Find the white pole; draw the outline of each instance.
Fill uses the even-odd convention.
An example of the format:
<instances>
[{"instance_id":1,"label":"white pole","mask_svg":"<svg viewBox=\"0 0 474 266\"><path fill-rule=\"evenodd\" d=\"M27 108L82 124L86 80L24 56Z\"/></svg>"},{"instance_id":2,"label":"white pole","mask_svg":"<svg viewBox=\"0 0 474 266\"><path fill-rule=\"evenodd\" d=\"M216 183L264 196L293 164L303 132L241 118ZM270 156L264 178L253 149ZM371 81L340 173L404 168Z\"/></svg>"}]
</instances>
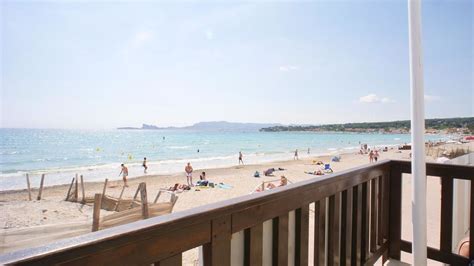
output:
<instances>
[{"instance_id":1,"label":"white pole","mask_svg":"<svg viewBox=\"0 0 474 266\"><path fill-rule=\"evenodd\" d=\"M412 149L412 177L413 181L412 200L413 247L414 265L420 266L427 265L427 240L426 211L426 176L425 153L424 131L425 127L424 112L423 64L422 55L421 26L421 0L408 0L409 35L410 65L411 106L411 127Z\"/></svg>"}]
</instances>

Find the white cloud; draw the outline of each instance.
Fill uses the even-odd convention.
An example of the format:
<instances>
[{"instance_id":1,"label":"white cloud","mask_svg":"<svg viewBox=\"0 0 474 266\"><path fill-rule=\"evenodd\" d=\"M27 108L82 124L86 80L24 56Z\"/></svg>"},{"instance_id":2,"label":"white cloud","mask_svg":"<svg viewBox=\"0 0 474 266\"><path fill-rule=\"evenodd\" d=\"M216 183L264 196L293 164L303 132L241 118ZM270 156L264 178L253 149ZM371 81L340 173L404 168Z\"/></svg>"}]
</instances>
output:
<instances>
[{"instance_id":1,"label":"white cloud","mask_svg":"<svg viewBox=\"0 0 474 266\"><path fill-rule=\"evenodd\" d=\"M214 33L211 29L207 29L205 32L205 35L208 40L212 40L214 37Z\"/></svg>"},{"instance_id":2,"label":"white cloud","mask_svg":"<svg viewBox=\"0 0 474 266\"><path fill-rule=\"evenodd\" d=\"M152 33L154 32L150 31L144 30L146 31L141 31L137 32L133 38L132 44L133 42L134 47L137 47L147 42L152 39L154 34Z\"/></svg>"},{"instance_id":3,"label":"white cloud","mask_svg":"<svg viewBox=\"0 0 474 266\"><path fill-rule=\"evenodd\" d=\"M300 69L300 67L299 66L289 65L284 65L279 67L279 70L283 72L296 71Z\"/></svg>"},{"instance_id":4,"label":"white cloud","mask_svg":"<svg viewBox=\"0 0 474 266\"><path fill-rule=\"evenodd\" d=\"M362 103L389 103L394 102L393 100L387 97L380 97L375 94L369 94L359 98L359 102Z\"/></svg>"},{"instance_id":5,"label":"white cloud","mask_svg":"<svg viewBox=\"0 0 474 266\"><path fill-rule=\"evenodd\" d=\"M427 102L435 102L441 100L441 97L433 95L426 95L425 93L424 98L424 100Z\"/></svg>"}]
</instances>

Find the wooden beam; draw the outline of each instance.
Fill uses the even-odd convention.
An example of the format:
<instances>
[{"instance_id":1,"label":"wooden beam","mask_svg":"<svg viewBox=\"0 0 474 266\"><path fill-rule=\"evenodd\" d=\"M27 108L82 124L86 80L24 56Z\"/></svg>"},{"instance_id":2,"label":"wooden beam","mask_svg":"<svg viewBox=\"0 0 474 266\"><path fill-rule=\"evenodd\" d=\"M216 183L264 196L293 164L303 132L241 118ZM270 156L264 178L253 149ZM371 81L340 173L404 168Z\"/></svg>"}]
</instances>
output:
<instances>
[{"instance_id":1,"label":"wooden beam","mask_svg":"<svg viewBox=\"0 0 474 266\"><path fill-rule=\"evenodd\" d=\"M325 198L315 203L315 209L314 232L314 265L321 265L321 266L325 265L326 255L326 198Z\"/></svg>"},{"instance_id":2,"label":"wooden beam","mask_svg":"<svg viewBox=\"0 0 474 266\"><path fill-rule=\"evenodd\" d=\"M120 195L117 201L116 205L114 209L114 211L118 211L117 210L120 204L124 191L126 187L127 186L123 185Z\"/></svg>"},{"instance_id":3,"label":"wooden beam","mask_svg":"<svg viewBox=\"0 0 474 266\"><path fill-rule=\"evenodd\" d=\"M273 219L273 253L272 251L273 257L273 265L283 266L288 264L288 224L289 214L287 213L286 215L282 215Z\"/></svg>"},{"instance_id":4,"label":"wooden beam","mask_svg":"<svg viewBox=\"0 0 474 266\"><path fill-rule=\"evenodd\" d=\"M153 265L157 266L181 266L182 264L182 253L179 253L179 254L169 257L158 262Z\"/></svg>"},{"instance_id":5,"label":"wooden beam","mask_svg":"<svg viewBox=\"0 0 474 266\"><path fill-rule=\"evenodd\" d=\"M402 173L398 165L393 165L391 168L389 180L389 185L390 197L389 201L390 205L389 210L389 221L385 221L390 223L389 230L389 257L393 259L400 260L401 254L400 248L401 238L401 228L402 226L401 221L402 209L401 211L402 195Z\"/></svg>"},{"instance_id":6,"label":"wooden beam","mask_svg":"<svg viewBox=\"0 0 474 266\"><path fill-rule=\"evenodd\" d=\"M30 201L32 200L31 191L29 176L28 172L26 175L27 186L28 194L28 200Z\"/></svg>"},{"instance_id":7,"label":"wooden beam","mask_svg":"<svg viewBox=\"0 0 474 266\"><path fill-rule=\"evenodd\" d=\"M81 182L82 198L82 202L85 203L85 190L84 186L83 175L80 175Z\"/></svg>"},{"instance_id":8,"label":"wooden beam","mask_svg":"<svg viewBox=\"0 0 474 266\"><path fill-rule=\"evenodd\" d=\"M469 238L470 240L474 240L474 197L474 181L470 181L471 185L470 206L470 223ZM469 254L469 258L471 261L474 260L474 241L470 241L473 242L473 248L470 248Z\"/></svg>"},{"instance_id":9,"label":"wooden beam","mask_svg":"<svg viewBox=\"0 0 474 266\"><path fill-rule=\"evenodd\" d=\"M329 196L328 213L328 227L327 236L328 240L327 247L328 252L327 253L327 259L328 265L340 265L340 251L339 247L340 235L339 227L340 221L340 197L342 196L338 193L330 197Z\"/></svg>"},{"instance_id":10,"label":"wooden beam","mask_svg":"<svg viewBox=\"0 0 474 266\"><path fill-rule=\"evenodd\" d=\"M216 266L214 265L231 266L231 235L232 237L231 228L231 215L225 216L214 219L211 222L211 241L203 245L204 261L204 266Z\"/></svg>"},{"instance_id":11,"label":"wooden beam","mask_svg":"<svg viewBox=\"0 0 474 266\"><path fill-rule=\"evenodd\" d=\"M427 254L428 258L436 261L444 263L450 265L469 265L470 260L466 257L458 255L459 254L454 254L451 252L445 252L441 250L433 248L434 247L427 247ZM408 253L412 253L412 243L408 241L402 240L401 241L401 250Z\"/></svg>"},{"instance_id":12,"label":"wooden beam","mask_svg":"<svg viewBox=\"0 0 474 266\"><path fill-rule=\"evenodd\" d=\"M364 182L362 185L362 194L361 209L362 213L361 230L361 243L360 241L361 249L361 265L364 265L369 256L369 201L368 196L369 198L368 187L369 182Z\"/></svg>"},{"instance_id":13,"label":"wooden beam","mask_svg":"<svg viewBox=\"0 0 474 266\"><path fill-rule=\"evenodd\" d=\"M340 252L340 265L351 265L351 256L352 220L352 188L347 190L346 190L341 193L341 224L340 245L341 243Z\"/></svg>"},{"instance_id":14,"label":"wooden beam","mask_svg":"<svg viewBox=\"0 0 474 266\"><path fill-rule=\"evenodd\" d=\"M361 255L362 221L362 184L357 186L353 187L352 195L353 197L352 201L353 207L352 205L353 213L352 221L351 252L351 265L361 265Z\"/></svg>"},{"instance_id":15,"label":"wooden beam","mask_svg":"<svg viewBox=\"0 0 474 266\"><path fill-rule=\"evenodd\" d=\"M149 217L148 203L147 198L146 183L144 182L142 183L141 184L141 188L140 193L141 197L142 215L142 216L144 219L148 219Z\"/></svg>"},{"instance_id":16,"label":"wooden beam","mask_svg":"<svg viewBox=\"0 0 474 266\"><path fill-rule=\"evenodd\" d=\"M254 266L262 265L263 259L263 224L260 224L253 227L249 228L244 231L245 236L244 237L244 265L250 265Z\"/></svg>"},{"instance_id":17,"label":"wooden beam","mask_svg":"<svg viewBox=\"0 0 474 266\"><path fill-rule=\"evenodd\" d=\"M78 178L79 180L78 175L77 173L75 176L75 185L74 200L77 201L78 201Z\"/></svg>"},{"instance_id":18,"label":"wooden beam","mask_svg":"<svg viewBox=\"0 0 474 266\"><path fill-rule=\"evenodd\" d=\"M308 258L309 236L309 206L310 205L306 204L300 208L295 210L295 265L306 266L308 265Z\"/></svg>"},{"instance_id":19,"label":"wooden beam","mask_svg":"<svg viewBox=\"0 0 474 266\"><path fill-rule=\"evenodd\" d=\"M100 194L95 194L94 200L93 215L92 232L97 231L99 230L100 212L101 211L102 195Z\"/></svg>"},{"instance_id":20,"label":"wooden beam","mask_svg":"<svg viewBox=\"0 0 474 266\"><path fill-rule=\"evenodd\" d=\"M162 192L161 189L157 194L157 196L155 198L154 203L158 203L157 202Z\"/></svg>"},{"instance_id":21,"label":"wooden beam","mask_svg":"<svg viewBox=\"0 0 474 266\"><path fill-rule=\"evenodd\" d=\"M440 232L440 250L448 253L452 252L452 248L453 216L453 179L445 178L441 178L441 222L440 227L441 225Z\"/></svg>"},{"instance_id":22,"label":"wooden beam","mask_svg":"<svg viewBox=\"0 0 474 266\"><path fill-rule=\"evenodd\" d=\"M380 176L378 179L377 186L378 186L377 191L377 208L378 212L377 223L377 231L378 229L377 236L377 243L380 247L383 243L384 234L383 231L383 217L386 210L384 210L383 203L383 188L384 176Z\"/></svg>"},{"instance_id":23,"label":"wooden beam","mask_svg":"<svg viewBox=\"0 0 474 266\"><path fill-rule=\"evenodd\" d=\"M69 200L71 191L74 184L75 178L73 177L69 188L67 192L67 193L65 201L68 201Z\"/></svg>"},{"instance_id":24,"label":"wooden beam","mask_svg":"<svg viewBox=\"0 0 474 266\"><path fill-rule=\"evenodd\" d=\"M377 220L378 216L377 209L377 189L378 185L377 184L378 178L375 178L371 180L370 185L370 247L369 252L373 253L376 251L377 247Z\"/></svg>"},{"instance_id":25,"label":"wooden beam","mask_svg":"<svg viewBox=\"0 0 474 266\"><path fill-rule=\"evenodd\" d=\"M106 178L104 182L102 194L102 197L105 197L105 195L107 187L108 179Z\"/></svg>"},{"instance_id":26,"label":"wooden beam","mask_svg":"<svg viewBox=\"0 0 474 266\"><path fill-rule=\"evenodd\" d=\"M133 206L133 204L137 198L138 194L141 190L142 183L141 182L138 186L133 198L130 204L130 207L128 208L132 208Z\"/></svg>"},{"instance_id":27,"label":"wooden beam","mask_svg":"<svg viewBox=\"0 0 474 266\"><path fill-rule=\"evenodd\" d=\"M41 200L43 188L44 182L45 174L42 174L40 184L39 192L37 198L37 200Z\"/></svg>"}]
</instances>

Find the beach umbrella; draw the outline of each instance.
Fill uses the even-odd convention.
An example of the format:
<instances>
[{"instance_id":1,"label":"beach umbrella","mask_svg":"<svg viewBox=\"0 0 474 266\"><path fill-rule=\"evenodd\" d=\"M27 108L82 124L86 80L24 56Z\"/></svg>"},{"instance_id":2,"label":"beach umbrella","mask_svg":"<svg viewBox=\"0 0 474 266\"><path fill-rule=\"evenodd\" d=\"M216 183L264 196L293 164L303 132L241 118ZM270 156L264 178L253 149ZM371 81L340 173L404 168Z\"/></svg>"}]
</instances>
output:
<instances>
[{"instance_id":1,"label":"beach umbrella","mask_svg":"<svg viewBox=\"0 0 474 266\"><path fill-rule=\"evenodd\" d=\"M424 101L423 68L421 30L421 0L408 0L409 51L410 73L411 107L411 127L412 149L412 177L413 181L412 198L412 214L413 236L413 256L414 258L413 265L427 265L427 240L426 211L426 172L425 155L424 132L425 128Z\"/></svg>"}]
</instances>

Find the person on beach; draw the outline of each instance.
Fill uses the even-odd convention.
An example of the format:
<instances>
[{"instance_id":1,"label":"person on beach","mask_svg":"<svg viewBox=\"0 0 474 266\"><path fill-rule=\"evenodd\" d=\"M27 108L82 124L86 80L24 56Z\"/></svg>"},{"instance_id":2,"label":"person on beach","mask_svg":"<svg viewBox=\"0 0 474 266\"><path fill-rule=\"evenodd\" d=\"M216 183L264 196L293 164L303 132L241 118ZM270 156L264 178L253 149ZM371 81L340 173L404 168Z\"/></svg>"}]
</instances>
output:
<instances>
[{"instance_id":1,"label":"person on beach","mask_svg":"<svg viewBox=\"0 0 474 266\"><path fill-rule=\"evenodd\" d=\"M369 152L369 162L372 163L374 159L374 154L372 150Z\"/></svg>"},{"instance_id":2,"label":"person on beach","mask_svg":"<svg viewBox=\"0 0 474 266\"><path fill-rule=\"evenodd\" d=\"M294 155L294 160L299 160L298 153L298 149L296 149Z\"/></svg>"},{"instance_id":3,"label":"person on beach","mask_svg":"<svg viewBox=\"0 0 474 266\"><path fill-rule=\"evenodd\" d=\"M185 168L186 178L187 176L187 182L189 186L194 186L194 184L192 182L192 176L193 168L190 163L191 162L188 162L186 167Z\"/></svg>"},{"instance_id":4,"label":"person on beach","mask_svg":"<svg viewBox=\"0 0 474 266\"><path fill-rule=\"evenodd\" d=\"M147 166L147 158L145 157L143 161L142 165L144 168L144 172L146 175L148 167Z\"/></svg>"},{"instance_id":5,"label":"person on beach","mask_svg":"<svg viewBox=\"0 0 474 266\"><path fill-rule=\"evenodd\" d=\"M308 148L307 154L310 154L310 148Z\"/></svg>"},{"instance_id":6,"label":"person on beach","mask_svg":"<svg viewBox=\"0 0 474 266\"><path fill-rule=\"evenodd\" d=\"M286 177L285 176L281 176L280 182L281 183L277 186L271 183L268 183L267 187L268 189L272 189L277 187L286 186L288 183L288 181Z\"/></svg>"},{"instance_id":7,"label":"person on beach","mask_svg":"<svg viewBox=\"0 0 474 266\"><path fill-rule=\"evenodd\" d=\"M239 165L242 164L243 165L244 164L243 159L243 155L241 151L239 151Z\"/></svg>"},{"instance_id":8,"label":"person on beach","mask_svg":"<svg viewBox=\"0 0 474 266\"><path fill-rule=\"evenodd\" d=\"M204 180L202 181L206 180L206 173L204 172L202 172L200 176L200 180Z\"/></svg>"},{"instance_id":9,"label":"person on beach","mask_svg":"<svg viewBox=\"0 0 474 266\"><path fill-rule=\"evenodd\" d=\"M378 150L375 150L374 155L374 161L377 162L378 160L379 155Z\"/></svg>"},{"instance_id":10,"label":"person on beach","mask_svg":"<svg viewBox=\"0 0 474 266\"><path fill-rule=\"evenodd\" d=\"M123 177L124 186L127 187L128 187L127 182L128 172L128 168L123 164L121 164L121 171L119 175L119 176L122 175Z\"/></svg>"}]
</instances>

